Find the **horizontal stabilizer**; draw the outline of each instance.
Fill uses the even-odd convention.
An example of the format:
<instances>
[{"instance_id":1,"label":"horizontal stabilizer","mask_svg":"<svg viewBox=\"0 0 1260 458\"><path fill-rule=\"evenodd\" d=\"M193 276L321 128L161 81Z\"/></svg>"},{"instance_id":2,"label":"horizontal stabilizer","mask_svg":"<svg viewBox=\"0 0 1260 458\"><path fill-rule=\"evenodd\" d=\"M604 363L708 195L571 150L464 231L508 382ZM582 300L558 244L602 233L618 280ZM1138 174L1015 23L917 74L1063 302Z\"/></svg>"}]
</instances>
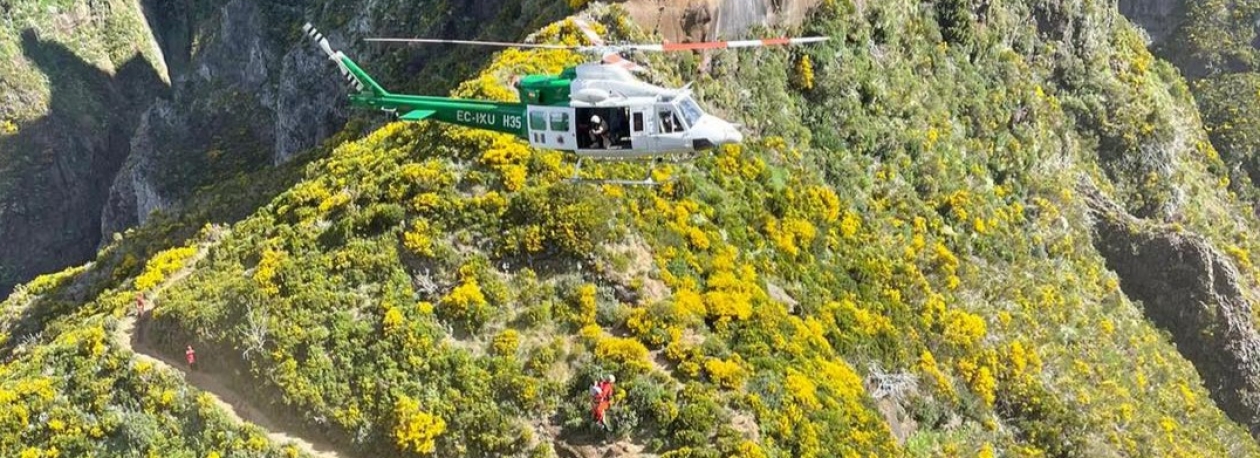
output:
<instances>
[{"instance_id":1,"label":"horizontal stabilizer","mask_svg":"<svg viewBox=\"0 0 1260 458\"><path fill-rule=\"evenodd\" d=\"M400 119L404 121L411 121L413 122L422 120L434 114L436 112L433 110L413 110L401 116Z\"/></svg>"}]
</instances>

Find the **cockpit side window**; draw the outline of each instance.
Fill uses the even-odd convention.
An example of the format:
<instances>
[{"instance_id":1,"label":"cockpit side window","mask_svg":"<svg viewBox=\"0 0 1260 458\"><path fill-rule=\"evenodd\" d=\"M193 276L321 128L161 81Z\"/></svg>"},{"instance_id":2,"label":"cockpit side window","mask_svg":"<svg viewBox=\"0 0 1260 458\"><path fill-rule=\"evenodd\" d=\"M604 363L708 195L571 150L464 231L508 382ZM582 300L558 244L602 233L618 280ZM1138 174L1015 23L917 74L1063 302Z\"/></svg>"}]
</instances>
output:
<instances>
[{"instance_id":1,"label":"cockpit side window","mask_svg":"<svg viewBox=\"0 0 1260 458\"><path fill-rule=\"evenodd\" d=\"M686 121L688 126L695 126L704 113L691 97L687 96L688 97L682 97L677 104L679 110Z\"/></svg>"},{"instance_id":2,"label":"cockpit side window","mask_svg":"<svg viewBox=\"0 0 1260 458\"><path fill-rule=\"evenodd\" d=\"M676 111L670 105L658 106L657 114L657 118L660 125L660 131L663 133L683 132L686 128L682 123Z\"/></svg>"}]
</instances>

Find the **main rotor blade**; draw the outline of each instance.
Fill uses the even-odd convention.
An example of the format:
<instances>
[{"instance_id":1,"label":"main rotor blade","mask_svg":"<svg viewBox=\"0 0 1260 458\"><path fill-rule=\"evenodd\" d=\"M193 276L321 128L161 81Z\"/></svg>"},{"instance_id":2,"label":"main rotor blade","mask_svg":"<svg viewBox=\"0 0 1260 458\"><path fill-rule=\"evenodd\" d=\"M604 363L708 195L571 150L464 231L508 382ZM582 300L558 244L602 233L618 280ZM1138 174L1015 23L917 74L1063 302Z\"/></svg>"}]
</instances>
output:
<instances>
[{"instance_id":1,"label":"main rotor blade","mask_svg":"<svg viewBox=\"0 0 1260 458\"><path fill-rule=\"evenodd\" d=\"M630 49L646 51L668 52L677 51L712 49L740 48L784 45L805 44L826 41L831 37L818 36L817 37L777 38L768 39L707 42L649 44L618 44L609 46L621 49Z\"/></svg>"},{"instance_id":2,"label":"main rotor blade","mask_svg":"<svg viewBox=\"0 0 1260 458\"><path fill-rule=\"evenodd\" d=\"M476 45L502 47L536 48L549 49L582 49L582 46L573 46L550 44L539 44L507 42L482 41L464 40L436 39L416 38L369 38L364 41L373 42L402 43L428 43Z\"/></svg>"},{"instance_id":3,"label":"main rotor blade","mask_svg":"<svg viewBox=\"0 0 1260 458\"><path fill-rule=\"evenodd\" d=\"M637 63L628 59L626 59L615 52L606 52L601 59L602 64L617 66L633 72L643 72L645 68Z\"/></svg>"}]
</instances>

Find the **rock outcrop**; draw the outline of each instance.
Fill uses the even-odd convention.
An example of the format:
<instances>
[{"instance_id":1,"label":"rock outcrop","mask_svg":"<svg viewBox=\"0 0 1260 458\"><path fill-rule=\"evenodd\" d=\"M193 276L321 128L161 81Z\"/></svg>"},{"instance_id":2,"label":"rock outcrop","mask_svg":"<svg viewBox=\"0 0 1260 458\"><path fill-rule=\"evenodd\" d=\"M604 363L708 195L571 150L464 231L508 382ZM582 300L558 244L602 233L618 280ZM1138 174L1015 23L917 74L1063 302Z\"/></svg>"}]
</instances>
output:
<instances>
[{"instance_id":1,"label":"rock outcrop","mask_svg":"<svg viewBox=\"0 0 1260 458\"><path fill-rule=\"evenodd\" d=\"M1119 275L1121 289L1129 298L1140 301L1149 320L1169 332L1180 353L1195 366L1217 405L1232 419L1249 428L1254 437L1260 437L1260 336L1252 321L1252 304L1241 284L1240 274L1230 259L1201 237L1169 227L1133 218L1096 190L1087 187L1083 190L1088 199L1093 219L1094 245L1105 258L1108 266Z\"/></svg>"},{"instance_id":2,"label":"rock outcrop","mask_svg":"<svg viewBox=\"0 0 1260 458\"><path fill-rule=\"evenodd\" d=\"M747 31L754 26L800 25L808 11L818 4L818 0L690 0L684 1L630 0L621 4L644 30L658 33L665 39L676 42L750 38L746 36Z\"/></svg>"},{"instance_id":3,"label":"rock outcrop","mask_svg":"<svg viewBox=\"0 0 1260 458\"><path fill-rule=\"evenodd\" d=\"M1180 23L1183 12L1184 0L1120 0L1118 4L1120 12L1132 22L1145 30L1150 37L1153 45L1159 45L1173 32Z\"/></svg>"},{"instance_id":4,"label":"rock outcrop","mask_svg":"<svg viewBox=\"0 0 1260 458\"><path fill-rule=\"evenodd\" d=\"M335 115L340 105L329 100L343 92L334 84L322 84L317 80L337 81L313 65L297 69L311 74L299 81L283 68L293 69L293 45L278 42L268 31L272 26L258 3L241 0L234 0L222 6L199 34L202 38L184 73L173 74L173 98L152 104L132 136L133 152L110 188L109 201L100 221L102 234L114 233L144 222L151 211L172 206L198 187L242 166L257 167L280 163L327 136L344 122L344 115ZM164 42L167 49L183 49L183 43L175 43L178 33ZM291 122L292 117L303 117L305 124Z\"/></svg>"}]
</instances>

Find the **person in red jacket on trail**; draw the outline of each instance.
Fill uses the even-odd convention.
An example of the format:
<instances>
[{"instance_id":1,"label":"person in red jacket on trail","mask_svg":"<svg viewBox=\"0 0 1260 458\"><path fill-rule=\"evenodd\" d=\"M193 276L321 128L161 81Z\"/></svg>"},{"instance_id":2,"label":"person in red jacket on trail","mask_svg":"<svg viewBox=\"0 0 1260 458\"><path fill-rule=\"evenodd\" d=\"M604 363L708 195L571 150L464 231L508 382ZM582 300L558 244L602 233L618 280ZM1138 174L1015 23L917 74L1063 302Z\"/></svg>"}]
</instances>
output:
<instances>
[{"instance_id":1,"label":"person in red jacket on trail","mask_svg":"<svg viewBox=\"0 0 1260 458\"><path fill-rule=\"evenodd\" d=\"M139 293L141 294L137 294L136 301L136 314L137 318L143 317L145 310L145 302L144 293Z\"/></svg>"},{"instance_id":2,"label":"person in red jacket on trail","mask_svg":"<svg viewBox=\"0 0 1260 458\"><path fill-rule=\"evenodd\" d=\"M614 383L615 379L612 374L608 374L603 379L592 385L591 391L593 398L593 416L596 423L602 428L606 430L611 428L606 413L610 407L615 391Z\"/></svg>"},{"instance_id":3,"label":"person in red jacket on trail","mask_svg":"<svg viewBox=\"0 0 1260 458\"><path fill-rule=\"evenodd\" d=\"M192 345L188 345L185 353L186 357L186 360L190 370L196 370L196 359L195 352L191 346Z\"/></svg>"}]
</instances>

